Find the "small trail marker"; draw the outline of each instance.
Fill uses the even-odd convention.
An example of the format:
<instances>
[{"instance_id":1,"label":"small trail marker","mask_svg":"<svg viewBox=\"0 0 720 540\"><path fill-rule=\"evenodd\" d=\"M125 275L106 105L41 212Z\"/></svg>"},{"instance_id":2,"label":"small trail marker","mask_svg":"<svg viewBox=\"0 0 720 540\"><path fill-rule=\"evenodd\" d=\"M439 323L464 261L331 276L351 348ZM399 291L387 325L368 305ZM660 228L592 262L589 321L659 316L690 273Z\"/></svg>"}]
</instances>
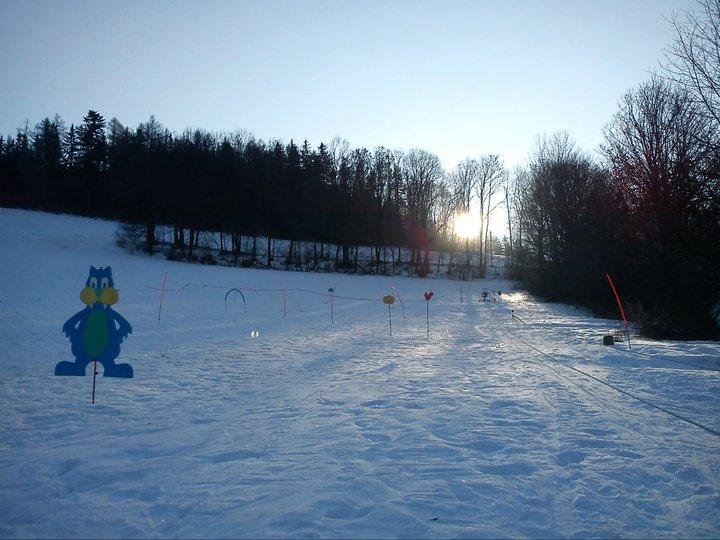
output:
<instances>
[{"instance_id":1,"label":"small trail marker","mask_svg":"<svg viewBox=\"0 0 720 540\"><path fill-rule=\"evenodd\" d=\"M287 309L287 298L286 291L284 288L282 292L283 296L283 316L286 317Z\"/></svg>"},{"instance_id":2,"label":"small trail marker","mask_svg":"<svg viewBox=\"0 0 720 540\"><path fill-rule=\"evenodd\" d=\"M395 301L395 297L392 295L387 295L383 297L383 301L388 307L389 324L390 332L391 337L392 335L392 328L391 307Z\"/></svg>"},{"instance_id":3,"label":"small trail marker","mask_svg":"<svg viewBox=\"0 0 720 540\"><path fill-rule=\"evenodd\" d=\"M432 298L434 293L432 292L434 291L428 291L424 293L424 297L426 301L426 336L428 340L429 338L429 302Z\"/></svg>"}]
</instances>

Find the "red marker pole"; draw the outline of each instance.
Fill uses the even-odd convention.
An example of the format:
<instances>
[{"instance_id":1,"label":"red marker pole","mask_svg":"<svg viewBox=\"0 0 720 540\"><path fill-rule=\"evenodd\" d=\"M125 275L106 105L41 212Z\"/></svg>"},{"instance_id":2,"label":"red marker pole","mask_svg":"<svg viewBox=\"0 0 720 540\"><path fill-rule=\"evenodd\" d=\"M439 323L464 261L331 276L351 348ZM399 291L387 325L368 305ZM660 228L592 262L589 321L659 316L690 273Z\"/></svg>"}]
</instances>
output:
<instances>
[{"instance_id":1,"label":"red marker pole","mask_svg":"<svg viewBox=\"0 0 720 540\"><path fill-rule=\"evenodd\" d=\"M610 286L616 302L619 311L626 330L626 333L628 341L628 348L631 350L630 337L627 318L623 307L622 302L616 287L609 273L604 274Z\"/></svg>"},{"instance_id":2,"label":"red marker pole","mask_svg":"<svg viewBox=\"0 0 720 540\"><path fill-rule=\"evenodd\" d=\"M92 393L92 397L91 401L93 405L95 401L96 377L98 373L97 368L97 361L96 358L93 362L93 378Z\"/></svg>"}]
</instances>

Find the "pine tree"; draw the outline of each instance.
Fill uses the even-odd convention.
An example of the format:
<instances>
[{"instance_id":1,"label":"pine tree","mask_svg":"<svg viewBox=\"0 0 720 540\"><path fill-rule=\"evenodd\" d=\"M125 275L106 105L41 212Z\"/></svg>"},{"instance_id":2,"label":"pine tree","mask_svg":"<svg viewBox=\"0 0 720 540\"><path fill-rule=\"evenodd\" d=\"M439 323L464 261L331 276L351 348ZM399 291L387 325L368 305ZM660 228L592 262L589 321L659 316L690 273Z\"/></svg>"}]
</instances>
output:
<instances>
[{"instance_id":1,"label":"pine tree","mask_svg":"<svg viewBox=\"0 0 720 540\"><path fill-rule=\"evenodd\" d=\"M85 197L85 211L92 215L103 213L105 200L103 196L105 195L107 186L101 185L103 177L107 164L107 142L105 132L105 120L100 114L93 110L89 110L87 114L83 119L83 123L78 129L80 174Z\"/></svg>"}]
</instances>

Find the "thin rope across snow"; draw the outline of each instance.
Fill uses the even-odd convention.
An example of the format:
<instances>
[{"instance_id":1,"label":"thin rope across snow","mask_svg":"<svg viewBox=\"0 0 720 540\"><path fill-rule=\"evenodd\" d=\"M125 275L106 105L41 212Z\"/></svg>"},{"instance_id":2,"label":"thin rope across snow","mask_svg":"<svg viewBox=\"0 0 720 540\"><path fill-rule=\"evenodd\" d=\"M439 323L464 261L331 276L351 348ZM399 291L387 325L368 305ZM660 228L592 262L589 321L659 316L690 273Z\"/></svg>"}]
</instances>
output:
<instances>
[{"instance_id":1,"label":"thin rope across snow","mask_svg":"<svg viewBox=\"0 0 720 540\"><path fill-rule=\"evenodd\" d=\"M656 404L599 378L552 356L536 347L520 337L514 332L506 328L507 332L533 350L554 361L585 376L594 380L599 383L655 409L700 428L707 432L716 436L720 437L720 432L699 422Z\"/></svg>"}]
</instances>

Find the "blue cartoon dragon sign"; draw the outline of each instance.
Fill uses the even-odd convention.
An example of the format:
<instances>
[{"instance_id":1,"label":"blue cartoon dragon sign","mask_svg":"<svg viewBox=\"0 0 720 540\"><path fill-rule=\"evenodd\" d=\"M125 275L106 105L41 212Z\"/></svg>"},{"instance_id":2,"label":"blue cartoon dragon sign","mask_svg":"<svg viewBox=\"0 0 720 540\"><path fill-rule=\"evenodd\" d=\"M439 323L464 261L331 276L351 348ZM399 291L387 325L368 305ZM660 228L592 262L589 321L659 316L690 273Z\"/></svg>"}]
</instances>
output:
<instances>
[{"instance_id":1,"label":"blue cartoon dragon sign","mask_svg":"<svg viewBox=\"0 0 720 540\"><path fill-rule=\"evenodd\" d=\"M115 364L115 359L120 355L120 342L132 332L132 328L128 321L109 306L118 303L119 295L115 288L110 266L97 268L91 266L86 283L80 294L80 299L87 306L65 322L62 329L71 342L71 351L76 360L72 361L61 361L55 367L55 376L84 376L87 364L96 361L104 366L103 377L133 378L133 370L131 364Z\"/></svg>"}]
</instances>

